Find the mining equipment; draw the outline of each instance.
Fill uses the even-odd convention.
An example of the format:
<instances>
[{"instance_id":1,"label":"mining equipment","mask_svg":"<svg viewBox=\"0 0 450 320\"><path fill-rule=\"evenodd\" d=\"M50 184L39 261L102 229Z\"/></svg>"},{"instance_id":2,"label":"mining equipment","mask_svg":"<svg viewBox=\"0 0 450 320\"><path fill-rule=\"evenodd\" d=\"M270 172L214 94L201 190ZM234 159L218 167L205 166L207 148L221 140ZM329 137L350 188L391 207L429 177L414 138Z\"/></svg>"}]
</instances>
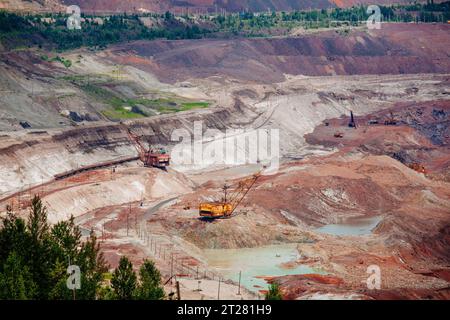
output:
<instances>
[{"instance_id":1,"label":"mining equipment","mask_svg":"<svg viewBox=\"0 0 450 320\"><path fill-rule=\"evenodd\" d=\"M228 190L230 190L232 186L226 185L223 186L224 195L221 201L215 202L208 202L200 203L199 207L199 211L200 217L210 219L231 218L239 204L240 204L256 182L261 175L259 172L250 178L240 181L235 189L229 193Z\"/></svg>"},{"instance_id":2,"label":"mining equipment","mask_svg":"<svg viewBox=\"0 0 450 320\"><path fill-rule=\"evenodd\" d=\"M140 141L140 137L133 133L131 129L123 125L123 126L127 133L129 137L139 154L139 159L143 162L145 167L154 167L162 169L166 169L170 164L170 156L167 151L162 148L157 149L157 150L150 148L150 150L146 149L144 145Z\"/></svg>"},{"instance_id":3,"label":"mining equipment","mask_svg":"<svg viewBox=\"0 0 450 320\"><path fill-rule=\"evenodd\" d=\"M397 125L397 120L396 120L394 115L392 111L390 113L390 117L386 120L385 120L384 124L387 125Z\"/></svg>"},{"instance_id":4,"label":"mining equipment","mask_svg":"<svg viewBox=\"0 0 450 320\"><path fill-rule=\"evenodd\" d=\"M415 170L417 172L421 173L426 174L427 172L426 168L421 164L419 163L412 163L408 165L409 168Z\"/></svg>"},{"instance_id":5,"label":"mining equipment","mask_svg":"<svg viewBox=\"0 0 450 320\"><path fill-rule=\"evenodd\" d=\"M353 128L357 129L356 128L356 124L353 113L354 112L350 111L350 123L349 121L348 127Z\"/></svg>"}]
</instances>

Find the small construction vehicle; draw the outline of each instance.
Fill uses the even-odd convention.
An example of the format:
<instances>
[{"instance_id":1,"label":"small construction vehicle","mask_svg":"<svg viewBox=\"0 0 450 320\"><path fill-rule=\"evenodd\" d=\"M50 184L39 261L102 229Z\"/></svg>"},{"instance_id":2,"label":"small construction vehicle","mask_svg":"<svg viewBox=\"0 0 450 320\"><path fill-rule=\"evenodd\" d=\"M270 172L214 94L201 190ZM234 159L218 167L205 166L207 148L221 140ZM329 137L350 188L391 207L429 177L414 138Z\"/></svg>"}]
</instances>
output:
<instances>
[{"instance_id":1,"label":"small construction vehicle","mask_svg":"<svg viewBox=\"0 0 450 320\"><path fill-rule=\"evenodd\" d=\"M233 216L236 209L254 185L261 174L259 173L254 175L250 178L245 180L240 181L238 185L235 190L231 192L231 195L228 195L228 191L232 187L225 184L223 188L224 194L222 201L214 202L208 202L200 203L199 208L199 213L201 218L211 219L230 218Z\"/></svg>"},{"instance_id":2,"label":"small construction vehicle","mask_svg":"<svg viewBox=\"0 0 450 320\"><path fill-rule=\"evenodd\" d=\"M343 138L343 136L344 136L342 132L335 132L334 135L335 138Z\"/></svg>"}]
</instances>

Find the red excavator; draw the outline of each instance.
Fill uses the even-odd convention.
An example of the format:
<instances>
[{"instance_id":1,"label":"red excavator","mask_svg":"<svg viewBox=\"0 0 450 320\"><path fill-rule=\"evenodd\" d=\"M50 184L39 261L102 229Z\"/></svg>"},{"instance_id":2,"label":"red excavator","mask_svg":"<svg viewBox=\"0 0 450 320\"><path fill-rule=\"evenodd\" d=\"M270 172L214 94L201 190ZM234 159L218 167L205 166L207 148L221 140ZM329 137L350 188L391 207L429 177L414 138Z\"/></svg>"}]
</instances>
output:
<instances>
[{"instance_id":1,"label":"red excavator","mask_svg":"<svg viewBox=\"0 0 450 320\"><path fill-rule=\"evenodd\" d=\"M123 128L124 128L133 144L138 152L140 160L144 163L144 166L149 167L154 167L162 169L166 169L170 164L170 156L167 151L162 148L155 150L153 149L147 150L144 146L140 141L140 137L134 133L133 133L131 129L122 124Z\"/></svg>"}]
</instances>

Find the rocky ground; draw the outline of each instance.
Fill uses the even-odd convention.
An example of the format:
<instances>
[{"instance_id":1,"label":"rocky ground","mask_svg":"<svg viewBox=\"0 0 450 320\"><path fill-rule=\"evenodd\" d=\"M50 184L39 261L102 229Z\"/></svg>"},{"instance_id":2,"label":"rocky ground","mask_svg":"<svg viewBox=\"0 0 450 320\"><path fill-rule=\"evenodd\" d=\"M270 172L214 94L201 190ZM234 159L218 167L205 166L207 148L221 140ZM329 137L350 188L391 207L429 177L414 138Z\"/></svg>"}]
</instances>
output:
<instances>
[{"instance_id":1,"label":"rocky ground","mask_svg":"<svg viewBox=\"0 0 450 320\"><path fill-rule=\"evenodd\" d=\"M69 68L39 57L45 52L34 50L2 52L0 79L1 86L0 149L0 204L3 209L8 204L25 216L31 195L40 194L49 211L49 221L55 222L74 215L85 236L92 228L102 242L102 249L111 267L115 267L121 255L130 256L136 267L146 256L155 260L163 275L168 293L173 290L174 278L181 279L182 296L198 299L216 299L218 285L222 283L223 296L231 299L258 298L258 292L243 290L239 297L237 284L209 265L204 249L226 249L254 248L275 244L295 243L300 256L282 265L286 270L300 265L309 266L321 272L264 278L279 283L286 299L449 299L450 264L449 103L448 27L443 25L393 26L374 34L359 31L344 38L327 32L316 37L309 35L294 39L274 39L218 41L142 42L119 45L98 53L81 49L64 55L75 63ZM220 199L224 182L233 185L262 169L262 163L235 166L222 162L188 167L177 161L177 142L171 139L176 128L193 134L195 121L203 121L203 129L279 129L281 165L278 171L261 176L232 219L205 221L198 218L198 203L207 200ZM130 104L137 99L168 100L178 103L205 101L211 104L206 108L168 113L160 112L136 119L110 120L103 111L112 109L110 95ZM86 166L136 157L136 150L126 133L127 126L137 133L146 145L167 147L175 160L168 171L142 167L140 162L131 160L114 166L98 168L57 180L56 175ZM336 235L320 232L318 228L360 218L378 218L374 231L359 235ZM377 265L381 271L381 290L367 290L367 267ZM222 143L227 139L220 136L202 143L206 148ZM348 127L350 110L354 112L357 129ZM392 116L396 125L384 125ZM153 109L142 101L140 107ZM24 130L22 122L32 126Z\"/></svg>"}]
</instances>

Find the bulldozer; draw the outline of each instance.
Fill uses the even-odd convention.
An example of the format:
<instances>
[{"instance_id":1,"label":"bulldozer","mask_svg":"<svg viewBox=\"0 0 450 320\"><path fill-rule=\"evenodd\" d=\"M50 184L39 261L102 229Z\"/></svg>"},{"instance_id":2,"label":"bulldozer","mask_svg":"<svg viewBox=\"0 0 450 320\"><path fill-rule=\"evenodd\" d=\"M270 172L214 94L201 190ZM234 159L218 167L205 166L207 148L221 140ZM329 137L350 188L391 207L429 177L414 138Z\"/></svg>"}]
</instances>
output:
<instances>
[{"instance_id":1,"label":"bulldozer","mask_svg":"<svg viewBox=\"0 0 450 320\"><path fill-rule=\"evenodd\" d=\"M155 150L153 149L147 150L141 142L139 136L133 133L131 129L122 124L123 127L126 131L130 140L131 140L137 151L139 155L139 158L143 163L145 167L154 167L162 169L166 169L170 164L170 156L167 151L162 148Z\"/></svg>"},{"instance_id":2,"label":"bulldozer","mask_svg":"<svg viewBox=\"0 0 450 320\"><path fill-rule=\"evenodd\" d=\"M224 195L221 201L213 202L208 202L200 203L199 208L199 213L200 217L208 219L212 219L231 218L234 214L236 209L246 196L261 175L259 172L250 178L240 181L234 191L233 190L229 196L228 191L232 187L228 185L224 185L223 189Z\"/></svg>"}]
</instances>

